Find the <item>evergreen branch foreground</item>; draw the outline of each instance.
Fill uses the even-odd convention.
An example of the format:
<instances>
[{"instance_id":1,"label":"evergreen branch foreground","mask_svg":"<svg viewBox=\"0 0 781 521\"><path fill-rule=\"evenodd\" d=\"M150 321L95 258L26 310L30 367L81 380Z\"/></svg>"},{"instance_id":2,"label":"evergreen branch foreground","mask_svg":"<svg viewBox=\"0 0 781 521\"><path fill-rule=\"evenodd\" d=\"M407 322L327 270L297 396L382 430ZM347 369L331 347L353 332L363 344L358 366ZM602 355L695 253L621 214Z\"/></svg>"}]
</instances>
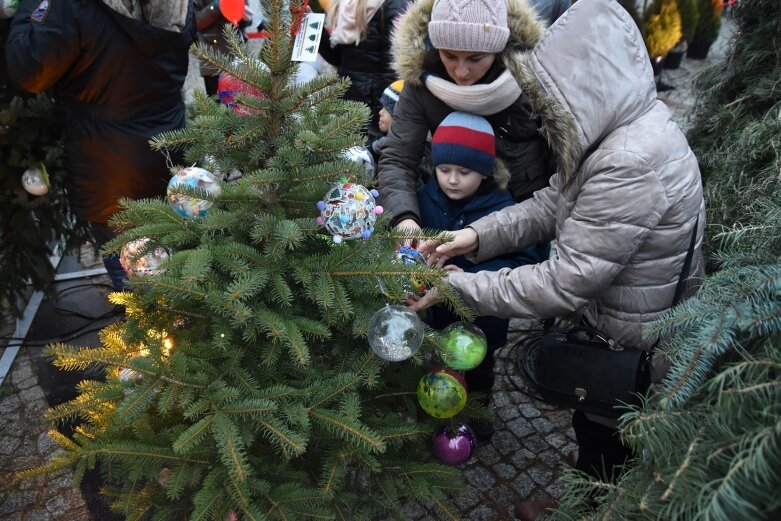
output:
<instances>
[{"instance_id":1,"label":"evergreen branch foreground","mask_svg":"<svg viewBox=\"0 0 781 521\"><path fill-rule=\"evenodd\" d=\"M781 4L772 0L742 0L732 8L737 30L727 61L706 71L698 79L699 97L690 139L701 165L708 209L708 243L712 266L697 296L677 306L647 334L667 338L659 354L672 364L666 379L644 406L621 417L621 435L637 456L617 483L596 482L572 470L565 473L566 490L555 519L770 521L781 518L781 300L781 247L777 233L781 226L781 59Z\"/></svg>"},{"instance_id":2,"label":"evergreen branch foreground","mask_svg":"<svg viewBox=\"0 0 781 521\"><path fill-rule=\"evenodd\" d=\"M403 518L400 508L409 500L430 501L450 519L456 518L446 496L461 489L460 471L434 461L429 444L434 422L418 421L415 388L424 371L420 354L407 362L390 364L371 354L366 339L369 318L387 302L400 303L412 280L439 288L451 307L469 317L472 313L445 283L443 270L399 264L392 258L400 236L386 228L387 218L379 217L373 237L336 244L316 223L316 204L339 178L364 181L363 168L343 158L340 151L359 142L368 118L367 107L340 99L347 83L329 77L292 87L290 14L281 0L270 0L263 5L273 37L256 57L248 56L239 41L232 42L236 56L221 56L199 46L194 53L266 93L266 98L237 97L253 112L244 118L200 94L196 96L195 113L185 129L158 136L151 144L161 151L184 149L187 165L204 164L205 156L224 173L238 168L244 176L234 184L222 183L222 194L212 197L196 190L189 194L214 202L205 219L183 220L162 200L126 201L112 224L123 232L106 247L113 252L137 238L148 237L150 249L165 248L169 253L164 274L131 277L132 293L113 293L110 300L125 307L127 320L102 330L100 347L85 348L56 344L47 349L57 367L67 370L104 367L105 381L81 381L77 398L49 410L47 419L74 427L72 437L51 433L63 450L45 466L20 473L20 479L70 466L78 483L88 469L99 467L112 507L129 519L225 519L234 514L241 519L266 520ZM437 334L428 330L423 350L430 351L437 345ZM466 410L480 412L473 399Z\"/></svg>"}]
</instances>

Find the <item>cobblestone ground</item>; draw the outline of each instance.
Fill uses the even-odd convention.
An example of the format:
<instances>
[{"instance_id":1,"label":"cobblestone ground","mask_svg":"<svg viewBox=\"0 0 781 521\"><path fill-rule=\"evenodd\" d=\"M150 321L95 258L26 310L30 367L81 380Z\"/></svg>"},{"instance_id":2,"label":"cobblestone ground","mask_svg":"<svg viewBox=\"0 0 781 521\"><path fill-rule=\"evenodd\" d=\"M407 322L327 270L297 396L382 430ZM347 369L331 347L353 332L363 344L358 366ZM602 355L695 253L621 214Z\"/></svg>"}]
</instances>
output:
<instances>
[{"instance_id":1,"label":"cobblestone ground","mask_svg":"<svg viewBox=\"0 0 781 521\"><path fill-rule=\"evenodd\" d=\"M43 421L42 416L47 404L26 350L21 350L17 357L10 376L0 389L0 519L7 521L78 521L91 519L79 489L72 487L72 475L68 470L15 483L13 477L16 472L42 464L48 460L57 448L46 433L52 427Z\"/></svg>"},{"instance_id":2,"label":"cobblestone ground","mask_svg":"<svg viewBox=\"0 0 781 521\"><path fill-rule=\"evenodd\" d=\"M490 441L478 443L474 456L462 468L467 488L452 500L460 519L474 521L514 521L513 503L520 500L544 497L559 497L562 491L561 483L557 479L568 454L576 448L574 433L571 427L571 411L559 409L535 399L520 391L511 382L511 378L519 383L514 361L514 348L525 333L517 330L512 331L507 345L495 353L496 359L495 371L496 377L489 407L493 411L496 431ZM430 521L449 519L432 504L411 503L405 509L405 518L414 521ZM531 322L513 320L510 327L528 329L535 326Z\"/></svg>"}]
</instances>

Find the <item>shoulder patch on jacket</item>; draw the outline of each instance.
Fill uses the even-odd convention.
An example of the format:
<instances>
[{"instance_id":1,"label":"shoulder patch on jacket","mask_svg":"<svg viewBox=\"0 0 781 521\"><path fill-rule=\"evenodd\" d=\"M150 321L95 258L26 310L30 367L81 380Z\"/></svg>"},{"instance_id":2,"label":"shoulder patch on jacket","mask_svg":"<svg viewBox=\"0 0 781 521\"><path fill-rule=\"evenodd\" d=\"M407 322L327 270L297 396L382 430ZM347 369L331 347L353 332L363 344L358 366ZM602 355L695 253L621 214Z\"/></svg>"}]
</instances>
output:
<instances>
[{"instance_id":1,"label":"shoulder patch on jacket","mask_svg":"<svg viewBox=\"0 0 781 521\"><path fill-rule=\"evenodd\" d=\"M47 18L50 6L50 0L42 0L34 10L30 16L31 21L39 24L43 24Z\"/></svg>"}]
</instances>

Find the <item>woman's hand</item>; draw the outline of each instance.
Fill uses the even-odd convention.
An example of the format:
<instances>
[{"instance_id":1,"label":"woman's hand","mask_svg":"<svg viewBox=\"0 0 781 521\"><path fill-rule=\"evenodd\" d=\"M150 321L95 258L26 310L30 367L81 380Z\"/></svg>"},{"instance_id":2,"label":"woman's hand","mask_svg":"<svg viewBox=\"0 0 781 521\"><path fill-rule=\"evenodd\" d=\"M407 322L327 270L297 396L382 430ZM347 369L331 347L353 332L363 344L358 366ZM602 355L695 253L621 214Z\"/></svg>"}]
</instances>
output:
<instances>
[{"instance_id":1,"label":"woman's hand","mask_svg":"<svg viewBox=\"0 0 781 521\"><path fill-rule=\"evenodd\" d=\"M471 252L477 249L479 240L476 232L471 228L464 229L446 233L453 237L452 241L444 243L439 239L428 240L419 245L417 249L426 258L429 266L443 267L445 262L451 258Z\"/></svg>"}]
</instances>

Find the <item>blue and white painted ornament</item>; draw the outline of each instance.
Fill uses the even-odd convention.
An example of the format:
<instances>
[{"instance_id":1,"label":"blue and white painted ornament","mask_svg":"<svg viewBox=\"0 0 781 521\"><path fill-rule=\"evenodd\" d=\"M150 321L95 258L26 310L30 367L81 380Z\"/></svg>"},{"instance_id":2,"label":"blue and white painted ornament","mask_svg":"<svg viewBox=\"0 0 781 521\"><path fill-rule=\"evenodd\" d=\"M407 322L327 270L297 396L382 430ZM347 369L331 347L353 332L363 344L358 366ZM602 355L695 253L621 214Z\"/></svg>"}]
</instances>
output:
<instances>
[{"instance_id":1,"label":"blue and white painted ornament","mask_svg":"<svg viewBox=\"0 0 781 521\"><path fill-rule=\"evenodd\" d=\"M376 204L377 190L369 190L361 185L348 182L346 179L342 179L332 187L323 200L317 203L317 209L321 212L317 220L318 225L323 226L333 237L333 241L338 244L345 239L369 238L374 230L374 224L378 215L383 214L383 207Z\"/></svg>"},{"instance_id":2,"label":"blue and white painted ornament","mask_svg":"<svg viewBox=\"0 0 781 521\"><path fill-rule=\"evenodd\" d=\"M167 188L167 197L173 209L181 216L188 219L203 219L214 202L184 193L183 187L190 190L199 190L210 196L218 196L221 192L220 186L209 171L195 166L181 169L176 175L172 176Z\"/></svg>"}]
</instances>

